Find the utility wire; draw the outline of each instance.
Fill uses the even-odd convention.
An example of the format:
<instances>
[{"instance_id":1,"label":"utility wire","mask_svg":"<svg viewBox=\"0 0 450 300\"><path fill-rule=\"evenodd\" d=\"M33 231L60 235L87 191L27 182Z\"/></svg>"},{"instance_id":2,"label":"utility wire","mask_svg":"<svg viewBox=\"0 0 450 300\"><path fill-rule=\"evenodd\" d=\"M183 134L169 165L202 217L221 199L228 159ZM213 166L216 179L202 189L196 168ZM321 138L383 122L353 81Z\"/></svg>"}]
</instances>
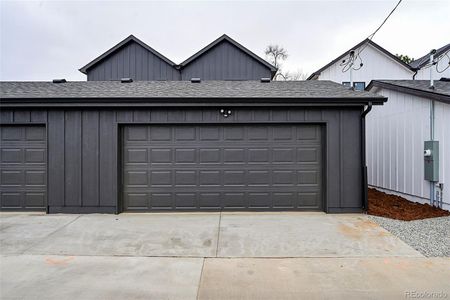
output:
<instances>
[{"instance_id":1,"label":"utility wire","mask_svg":"<svg viewBox=\"0 0 450 300\"><path fill-rule=\"evenodd\" d=\"M343 66L342 72L346 72L351 68L353 67L353 64L358 58L361 62L357 69L353 69L355 70L359 70L363 66L363 62L361 57L360 56L363 50L367 47L368 43L367 41L358 51L356 55L355 54L356 51L352 50L350 51L348 60L343 60L341 64L339 65ZM375 31L366 38L370 41L371 41L375 35L382 27L387 21L397 8L403 0L399 0L397 4L395 6Z\"/></svg>"}]
</instances>

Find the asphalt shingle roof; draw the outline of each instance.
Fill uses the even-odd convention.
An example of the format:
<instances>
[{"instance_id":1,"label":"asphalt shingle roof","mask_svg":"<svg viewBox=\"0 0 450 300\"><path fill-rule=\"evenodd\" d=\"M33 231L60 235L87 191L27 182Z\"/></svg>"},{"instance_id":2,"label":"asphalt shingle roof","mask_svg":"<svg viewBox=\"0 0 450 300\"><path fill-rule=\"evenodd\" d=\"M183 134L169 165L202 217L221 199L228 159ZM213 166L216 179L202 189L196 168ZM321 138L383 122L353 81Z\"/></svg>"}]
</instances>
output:
<instances>
[{"instance_id":1,"label":"asphalt shingle roof","mask_svg":"<svg viewBox=\"0 0 450 300\"><path fill-rule=\"evenodd\" d=\"M407 88L414 89L420 91L450 96L450 81L434 81L434 89L430 88L430 80L376 80L376 81L385 83L402 87Z\"/></svg>"},{"instance_id":2,"label":"asphalt shingle roof","mask_svg":"<svg viewBox=\"0 0 450 300\"><path fill-rule=\"evenodd\" d=\"M434 80L434 88L430 88L430 80L373 80L366 89L371 90L373 86L396 90L407 93L421 96L422 97L433 99L445 102L450 104L450 81L440 80Z\"/></svg>"},{"instance_id":3,"label":"asphalt shingle roof","mask_svg":"<svg viewBox=\"0 0 450 300\"><path fill-rule=\"evenodd\" d=\"M292 98L312 99L317 98L342 99L374 99L383 101L383 97L371 92L351 90L337 83L329 81L273 81L269 83L262 83L258 81L203 81L199 83L192 83L188 81L138 81L130 83L122 83L118 81L80 81L78 82L57 83L47 82L0 82L0 98L6 99L23 98L30 99L73 98L179 98Z\"/></svg>"}]
</instances>

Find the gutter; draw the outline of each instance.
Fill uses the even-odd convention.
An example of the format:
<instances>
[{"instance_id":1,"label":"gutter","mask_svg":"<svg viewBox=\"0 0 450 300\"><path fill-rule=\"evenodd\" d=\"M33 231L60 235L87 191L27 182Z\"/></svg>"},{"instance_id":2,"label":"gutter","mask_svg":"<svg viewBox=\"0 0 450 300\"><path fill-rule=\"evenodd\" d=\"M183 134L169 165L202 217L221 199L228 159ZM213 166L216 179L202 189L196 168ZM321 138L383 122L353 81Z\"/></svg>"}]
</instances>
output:
<instances>
[{"instance_id":1,"label":"gutter","mask_svg":"<svg viewBox=\"0 0 450 300\"><path fill-rule=\"evenodd\" d=\"M373 102L369 101L366 109L362 112L361 117L361 162L363 179L362 182L362 190L363 204L363 208L367 213L368 207L368 181L367 174L366 151L366 137L365 118L368 113L372 110L372 103Z\"/></svg>"}]
</instances>

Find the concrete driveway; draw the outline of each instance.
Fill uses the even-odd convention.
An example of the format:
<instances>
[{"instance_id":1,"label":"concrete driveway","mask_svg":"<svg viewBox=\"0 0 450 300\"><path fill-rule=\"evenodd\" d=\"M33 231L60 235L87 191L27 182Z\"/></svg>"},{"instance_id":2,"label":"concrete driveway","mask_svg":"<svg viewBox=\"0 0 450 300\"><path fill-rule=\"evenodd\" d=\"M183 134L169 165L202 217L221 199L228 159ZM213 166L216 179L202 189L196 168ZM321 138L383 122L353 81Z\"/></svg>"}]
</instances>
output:
<instances>
[{"instance_id":1,"label":"concrete driveway","mask_svg":"<svg viewBox=\"0 0 450 300\"><path fill-rule=\"evenodd\" d=\"M331 215L320 213L206 213L87 215L50 215L2 213L1 218L0 299L238 299L265 299L334 298L351 299L374 298L397 299L421 293L445 293L449 298L450 260L446 258L427 258L361 214Z\"/></svg>"}]
</instances>

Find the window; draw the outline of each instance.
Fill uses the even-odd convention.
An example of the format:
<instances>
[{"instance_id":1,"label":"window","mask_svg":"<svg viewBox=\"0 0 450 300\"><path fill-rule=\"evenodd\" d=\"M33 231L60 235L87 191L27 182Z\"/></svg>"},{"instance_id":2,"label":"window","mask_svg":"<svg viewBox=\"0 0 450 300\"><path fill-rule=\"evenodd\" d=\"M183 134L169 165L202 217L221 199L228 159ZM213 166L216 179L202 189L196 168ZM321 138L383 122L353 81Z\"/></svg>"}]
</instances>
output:
<instances>
[{"instance_id":1,"label":"window","mask_svg":"<svg viewBox=\"0 0 450 300\"><path fill-rule=\"evenodd\" d=\"M354 90L360 91L364 91L365 89L365 82L353 82L353 86ZM350 87L350 82L342 82L342 86L343 85L346 87Z\"/></svg>"},{"instance_id":2,"label":"window","mask_svg":"<svg viewBox=\"0 0 450 300\"><path fill-rule=\"evenodd\" d=\"M365 82L354 82L353 85L354 89L360 91L364 91L365 89Z\"/></svg>"}]
</instances>

